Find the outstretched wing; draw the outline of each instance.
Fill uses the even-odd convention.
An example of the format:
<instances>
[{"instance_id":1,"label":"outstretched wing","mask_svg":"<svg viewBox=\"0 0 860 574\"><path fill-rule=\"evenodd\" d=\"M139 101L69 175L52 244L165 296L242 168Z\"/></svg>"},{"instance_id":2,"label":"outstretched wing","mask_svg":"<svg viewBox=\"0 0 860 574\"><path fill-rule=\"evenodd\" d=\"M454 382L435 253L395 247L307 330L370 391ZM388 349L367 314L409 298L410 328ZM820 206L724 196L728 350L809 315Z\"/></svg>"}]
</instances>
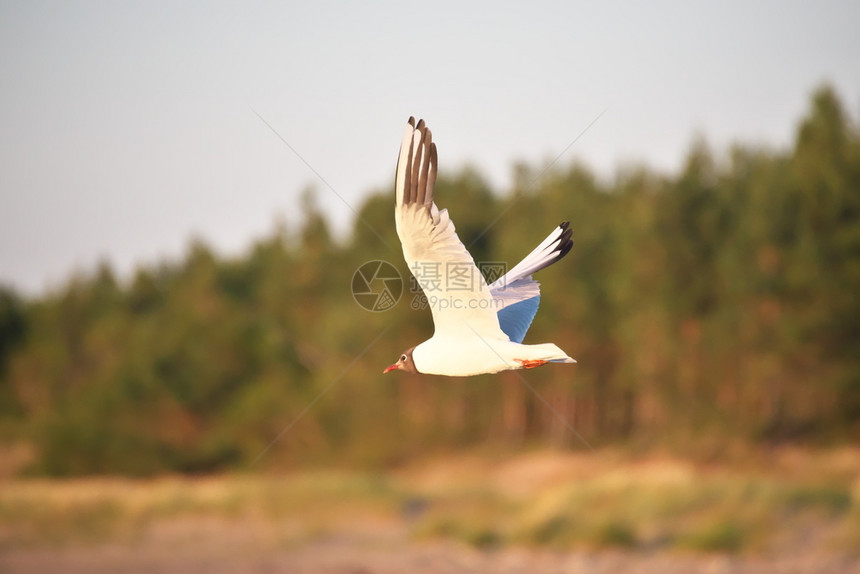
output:
<instances>
[{"instance_id":1,"label":"outstretched wing","mask_svg":"<svg viewBox=\"0 0 860 574\"><path fill-rule=\"evenodd\" d=\"M413 275L423 290L431 310L437 335L454 337L473 336L477 333L484 338L508 339L500 327L496 312L497 308L490 294L490 290L473 259L457 235L446 209L440 211L434 203L433 194L437 170L437 151L431 133L422 119L416 126L414 118L410 117L401 146L396 172L395 191L395 220L405 259Z\"/></svg>"},{"instance_id":2,"label":"outstretched wing","mask_svg":"<svg viewBox=\"0 0 860 574\"><path fill-rule=\"evenodd\" d=\"M569 228L569 222L563 222L537 247L519 263L505 275L489 286L491 295L495 301L501 303L498 315L500 327L512 341L521 343L537 312L540 300L540 284L532 278L532 274L551 265L559 260L569 252L573 245L572 232Z\"/></svg>"}]
</instances>

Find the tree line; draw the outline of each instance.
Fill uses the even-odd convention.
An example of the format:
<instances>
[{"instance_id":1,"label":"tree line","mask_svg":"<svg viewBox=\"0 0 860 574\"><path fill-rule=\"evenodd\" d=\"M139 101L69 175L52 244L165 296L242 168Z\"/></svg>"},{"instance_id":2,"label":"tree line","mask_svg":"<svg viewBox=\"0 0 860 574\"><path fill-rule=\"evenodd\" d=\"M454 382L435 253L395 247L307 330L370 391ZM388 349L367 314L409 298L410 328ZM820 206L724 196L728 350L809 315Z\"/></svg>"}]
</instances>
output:
<instances>
[{"instance_id":1,"label":"tree line","mask_svg":"<svg viewBox=\"0 0 860 574\"><path fill-rule=\"evenodd\" d=\"M577 433L594 446L689 449L716 454L733 444L758 445L782 442L857 443L860 422L860 131L831 87L816 90L788 150L738 144L717 153L697 139L678 174L662 174L643 166L627 166L605 181L577 162L557 167L517 165L512 189L500 194L473 169L439 175L436 202L449 209L460 236L478 261L516 262L563 218L572 220L575 244L568 258L541 273L542 306L525 342L554 341L580 362L572 366L550 366L523 373L530 386L511 373L462 379L380 373L405 347L432 334L430 312L411 309L408 281L401 301L390 310L372 314L351 298L352 273L367 260L389 260L408 278L394 228L392 187L371 193L361 206L349 238L335 239L311 192L305 195L300 225L279 224L240 257L220 257L201 240L192 241L184 258L139 268L131 279L120 281L106 263L37 298L24 298L9 288L0 289L0 438L8 446L24 444L31 454L27 472L49 474L190 472L319 464L384 465L426 454L464 448L518 449L537 444L586 449Z\"/></svg>"}]
</instances>

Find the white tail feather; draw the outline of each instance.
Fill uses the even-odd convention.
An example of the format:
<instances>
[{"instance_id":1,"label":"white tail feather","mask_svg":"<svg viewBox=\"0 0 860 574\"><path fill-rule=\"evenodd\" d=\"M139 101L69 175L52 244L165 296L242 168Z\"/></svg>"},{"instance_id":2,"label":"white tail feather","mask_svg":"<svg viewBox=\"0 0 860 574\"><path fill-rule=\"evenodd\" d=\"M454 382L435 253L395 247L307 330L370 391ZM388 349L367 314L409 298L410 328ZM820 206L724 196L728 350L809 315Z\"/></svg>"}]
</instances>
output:
<instances>
[{"instance_id":1,"label":"white tail feather","mask_svg":"<svg viewBox=\"0 0 860 574\"><path fill-rule=\"evenodd\" d=\"M522 357L533 360L542 360L559 363L576 363L576 360L570 357L561 349L556 345L552 343L542 343L544 344L526 345L523 346L529 351L526 353L529 357Z\"/></svg>"}]
</instances>

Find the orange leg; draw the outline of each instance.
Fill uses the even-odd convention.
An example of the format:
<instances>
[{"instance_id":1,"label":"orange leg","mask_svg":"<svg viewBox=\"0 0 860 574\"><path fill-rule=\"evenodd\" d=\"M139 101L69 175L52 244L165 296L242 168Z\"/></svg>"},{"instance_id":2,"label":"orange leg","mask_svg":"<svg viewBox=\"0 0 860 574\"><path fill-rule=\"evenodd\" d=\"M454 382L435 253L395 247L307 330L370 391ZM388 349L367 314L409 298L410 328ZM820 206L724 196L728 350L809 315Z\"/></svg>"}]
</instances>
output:
<instances>
[{"instance_id":1,"label":"orange leg","mask_svg":"<svg viewBox=\"0 0 860 574\"><path fill-rule=\"evenodd\" d=\"M521 364L524 369L530 369L538 367L544 365L549 362L545 360L539 360L517 359L513 359L517 362Z\"/></svg>"}]
</instances>

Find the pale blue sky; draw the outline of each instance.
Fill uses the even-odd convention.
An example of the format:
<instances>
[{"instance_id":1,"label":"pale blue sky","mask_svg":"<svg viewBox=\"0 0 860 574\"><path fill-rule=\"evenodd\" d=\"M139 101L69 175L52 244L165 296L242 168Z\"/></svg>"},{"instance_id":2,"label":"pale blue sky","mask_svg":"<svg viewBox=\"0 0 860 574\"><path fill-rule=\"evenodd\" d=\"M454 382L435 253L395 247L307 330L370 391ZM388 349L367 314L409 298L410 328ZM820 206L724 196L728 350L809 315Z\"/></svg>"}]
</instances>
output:
<instances>
[{"instance_id":1,"label":"pale blue sky","mask_svg":"<svg viewBox=\"0 0 860 574\"><path fill-rule=\"evenodd\" d=\"M60 284L75 269L89 269L103 257L125 276L137 265L182 256L192 235L200 236L223 254L237 254L271 229L276 216L293 222L301 190L316 184L337 226L351 224L351 213L255 115L257 111L348 201L356 207L370 190L390 183L404 120L410 115L425 117L435 134L443 171L474 163L501 192L507 188L514 159L537 163L556 155L604 109L605 113L560 161L582 160L607 177L622 163L641 162L663 170L676 170L695 134L703 134L718 151L733 141L787 146L813 88L828 80L856 118L860 109L860 2L743 2L623 2L431 3L380 2L350 5L331 2L297 3L145 2L0 2L0 281L32 294Z\"/></svg>"}]
</instances>

